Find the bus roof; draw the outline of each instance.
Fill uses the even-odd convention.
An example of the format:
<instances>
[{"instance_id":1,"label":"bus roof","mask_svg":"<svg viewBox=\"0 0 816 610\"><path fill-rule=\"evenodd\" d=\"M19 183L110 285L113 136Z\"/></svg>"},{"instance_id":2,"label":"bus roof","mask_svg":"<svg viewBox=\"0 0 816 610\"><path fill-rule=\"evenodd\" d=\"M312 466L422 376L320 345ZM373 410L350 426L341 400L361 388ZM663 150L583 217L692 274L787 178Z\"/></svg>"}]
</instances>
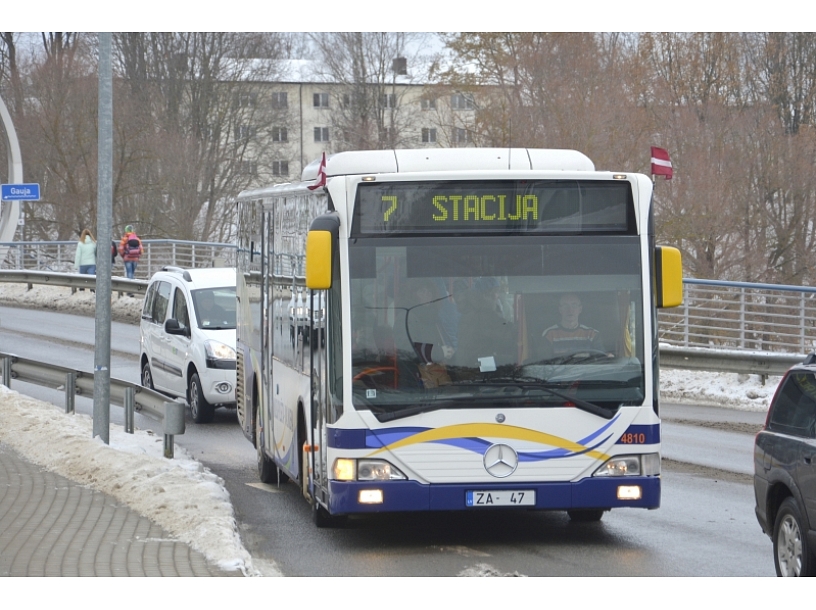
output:
<instances>
[{"instance_id":1,"label":"bus roof","mask_svg":"<svg viewBox=\"0 0 816 610\"><path fill-rule=\"evenodd\" d=\"M429 148L425 149L408 149L353 151L342 152L326 156L326 176L415 172L477 170L537 170L594 171L594 164L586 155L574 150L560 149L494 148ZM304 168L301 179L306 182L316 180L321 160L317 159Z\"/></svg>"}]
</instances>

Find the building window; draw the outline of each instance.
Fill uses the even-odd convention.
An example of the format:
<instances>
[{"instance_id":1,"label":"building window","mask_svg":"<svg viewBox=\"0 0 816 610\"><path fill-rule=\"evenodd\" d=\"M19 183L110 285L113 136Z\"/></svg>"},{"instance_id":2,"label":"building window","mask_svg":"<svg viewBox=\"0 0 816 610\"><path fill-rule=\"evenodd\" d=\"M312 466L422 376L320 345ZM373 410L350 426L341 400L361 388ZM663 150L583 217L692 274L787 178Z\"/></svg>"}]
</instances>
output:
<instances>
[{"instance_id":1,"label":"building window","mask_svg":"<svg viewBox=\"0 0 816 610\"><path fill-rule=\"evenodd\" d=\"M257 176L258 170L256 161L246 160L242 160L240 168L242 174Z\"/></svg>"},{"instance_id":2,"label":"building window","mask_svg":"<svg viewBox=\"0 0 816 610\"><path fill-rule=\"evenodd\" d=\"M380 96L380 106L384 108L396 108L397 103L396 94L384 94Z\"/></svg>"},{"instance_id":3,"label":"building window","mask_svg":"<svg viewBox=\"0 0 816 610\"><path fill-rule=\"evenodd\" d=\"M432 110L436 110L436 99L421 99L421 110L425 111Z\"/></svg>"},{"instance_id":4,"label":"building window","mask_svg":"<svg viewBox=\"0 0 816 610\"><path fill-rule=\"evenodd\" d=\"M465 94L455 94L451 96L451 107L455 110L473 110L475 106L472 96Z\"/></svg>"},{"instance_id":5,"label":"building window","mask_svg":"<svg viewBox=\"0 0 816 610\"><path fill-rule=\"evenodd\" d=\"M453 137L453 141L456 143L472 143L472 135L471 131L464 128L454 128Z\"/></svg>"},{"instance_id":6,"label":"building window","mask_svg":"<svg viewBox=\"0 0 816 610\"><path fill-rule=\"evenodd\" d=\"M287 128L281 127L273 127L271 131L272 137L272 142L288 142L288 135Z\"/></svg>"},{"instance_id":7,"label":"building window","mask_svg":"<svg viewBox=\"0 0 816 610\"><path fill-rule=\"evenodd\" d=\"M330 142L329 133L329 127L314 127L314 142Z\"/></svg>"},{"instance_id":8,"label":"building window","mask_svg":"<svg viewBox=\"0 0 816 610\"><path fill-rule=\"evenodd\" d=\"M272 107L278 109L283 109L288 108L288 92L273 92L271 100Z\"/></svg>"},{"instance_id":9,"label":"building window","mask_svg":"<svg viewBox=\"0 0 816 610\"><path fill-rule=\"evenodd\" d=\"M422 143L437 143L437 128L422 128Z\"/></svg>"},{"instance_id":10,"label":"building window","mask_svg":"<svg viewBox=\"0 0 816 610\"><path fill-rule=\"evenodd\" d=\"M241 108L255 108L257 101L257 93L253 92L244 92L236 94L236 105Z\"/></svg>"},{"instance_id":11,"label":"building window","mask_svg":"<svg viewBox=\"0 0 816 610\"><path fill-rule=\"evenodd\" d=\"M246 125L239 125L235 127L235 140L238 141L246 139L253 138L256 133L256 129L254 126Z\"/></svg>"},{"instance_id":12,"label":"building window","mask_svg":"<svg viewBox=\"0 0 816 610\"><path fill-rule=\"evenodd\" d=\"M284 177L288 177L289 173L288 166L288 161L272 161L272 174L275 176Z\"/></svg>"},{"instance_id":13,"label":"building window","mask_svg":"<svg viewBox=\"0 0 816 610\"><path fill-rule=\"evenodd\" d=\"M329 108L329 93L314 93L313 96L313 106L316 108Z\"/></svg>"}]
</instances>

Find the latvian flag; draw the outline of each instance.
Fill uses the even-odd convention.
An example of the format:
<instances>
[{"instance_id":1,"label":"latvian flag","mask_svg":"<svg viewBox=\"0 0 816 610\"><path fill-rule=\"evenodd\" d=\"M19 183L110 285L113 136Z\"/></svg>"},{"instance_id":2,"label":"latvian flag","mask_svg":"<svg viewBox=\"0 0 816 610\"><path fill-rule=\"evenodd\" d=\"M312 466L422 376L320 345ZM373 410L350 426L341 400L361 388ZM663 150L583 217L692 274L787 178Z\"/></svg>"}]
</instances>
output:
<instances>
[{"instance_id":1,"label":"latvian flag","mask_svg":"<svg viewBox=\"0 0 816 610\"><path fill-rule=\"evenodd\" d=\"M664 176L666 180L671 180L673 175L672 164L668 152L664 149L657 147L651 147L651 172L653 176L658 175Z\"/></svg>"},{"instance_id":2,"label":"latvian flag","mask_svg":"<svg viewBox=\"0 0 816 610\"><path fill-rule=\"evenodd\" d=\"M326 185L327 176L326 173L326 154L325 151L322 155L321 162L319 166L315 184L307 187L310 190L314 190L318 188Z\"/></svg>"}]
</instances>

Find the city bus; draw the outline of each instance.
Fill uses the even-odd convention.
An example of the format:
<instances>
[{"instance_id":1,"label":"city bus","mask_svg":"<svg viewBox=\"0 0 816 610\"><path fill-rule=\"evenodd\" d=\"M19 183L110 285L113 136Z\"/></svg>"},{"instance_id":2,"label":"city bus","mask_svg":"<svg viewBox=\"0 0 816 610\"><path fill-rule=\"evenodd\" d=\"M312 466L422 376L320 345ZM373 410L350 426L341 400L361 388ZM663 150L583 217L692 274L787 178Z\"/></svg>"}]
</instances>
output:
<instances>
[{"instance_id":1,"label":"city bus","mask_svg":"<svg viewBox=\"0 0 816 610\"><path fill-rule=\"evenodd\" d=\"M347 516L386 512L524 510L565 510L573 521L598 521L610 508L659 508L661 491L657 308L678 306L682 299L681 257L678 249L655 245L652 180L638 173L597 171L588 156L570 149L446 149L351 151L326 156L304 168L301 181L245 191L237 197L238 238L237 409L242 432L256 446L259 477L265 483L295 482L311 505L314 521L320 528L341 523ZM292 316L303 316L302 327L292 332Z\"/></svg>"}]
</instances>

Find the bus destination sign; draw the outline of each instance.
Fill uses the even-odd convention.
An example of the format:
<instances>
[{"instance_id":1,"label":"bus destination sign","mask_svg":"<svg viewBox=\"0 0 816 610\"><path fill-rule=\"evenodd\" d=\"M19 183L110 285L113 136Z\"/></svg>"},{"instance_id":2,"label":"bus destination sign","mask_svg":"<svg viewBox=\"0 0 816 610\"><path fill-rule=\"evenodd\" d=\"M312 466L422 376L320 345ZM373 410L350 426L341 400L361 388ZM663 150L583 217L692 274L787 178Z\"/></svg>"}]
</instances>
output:
<instances>
[{"instance_id":1,"label":"bus destination sign","mask_svg":"<svg viewBox=\"0 0 816 610\"><path fill-rule=\"evenodd\" d=\"M354 224L356 234L452 232L485 232L490 233L523 232L628 232L634 219L631 187L628 182L616 181L515 181L421 182L387 182L359 185Z\"/></svg>"}]
</instances>

